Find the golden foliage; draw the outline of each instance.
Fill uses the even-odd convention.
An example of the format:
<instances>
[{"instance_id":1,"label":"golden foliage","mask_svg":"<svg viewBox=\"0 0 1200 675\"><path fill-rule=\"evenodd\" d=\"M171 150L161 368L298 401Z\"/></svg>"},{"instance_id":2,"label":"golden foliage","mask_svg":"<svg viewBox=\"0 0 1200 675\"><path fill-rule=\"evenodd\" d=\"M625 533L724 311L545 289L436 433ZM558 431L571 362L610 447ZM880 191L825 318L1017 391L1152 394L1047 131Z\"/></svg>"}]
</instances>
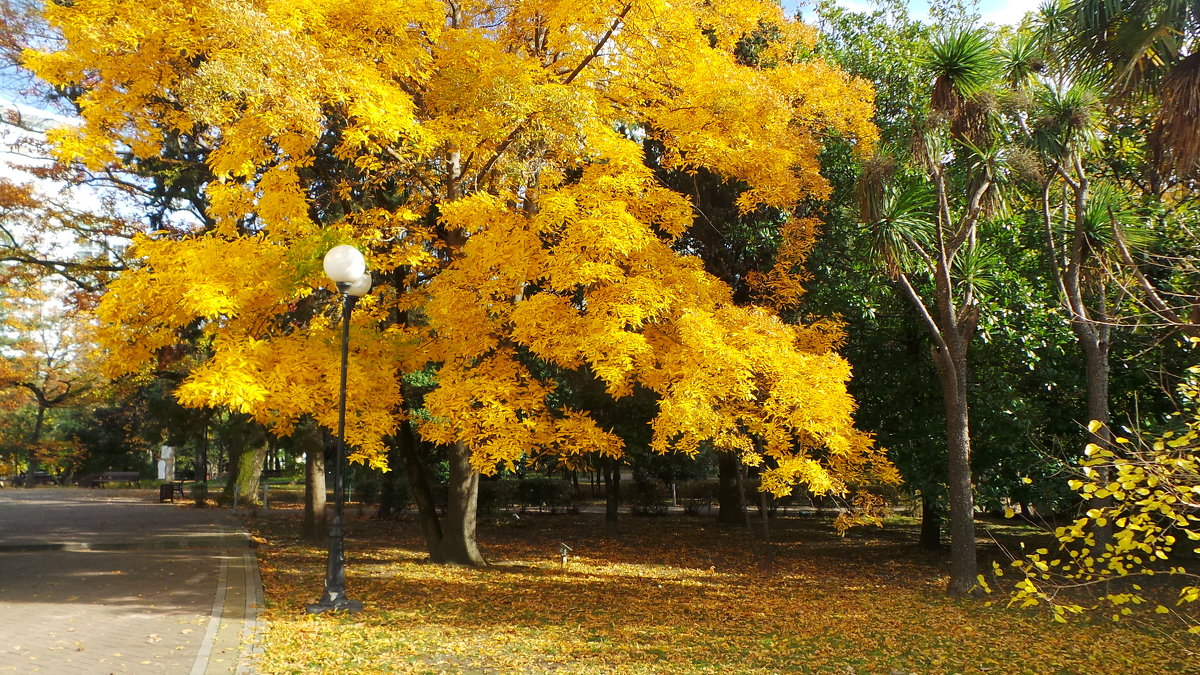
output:
<instances>
[{"instance_id":1,"label":"golden foliage","mask_svg":"<svg viewBox=\"0 0 1200 675\"><path fill-rule=\"evenodd\" d=\"M438 376L420 432L432 441L468 443L475 468L488 473L530 455L621 454L621 441L581 412L550 405L553 384L531 373L528 356L570 369L588 367L617 398L641 384L662 400L654 426L654 450L694 453L703 441L741 454L752 465L772 457L767 483L781 495L797 480L834 492L872 472L884 480L894 474L868 438L853 429L848 366L833 350L839 338L829 323L793 329L762 309L734 307L727 288L669 245L693 220L689 198L661 187L643 159L642 134L662 140L667 168L705 169L747 185L738 206L790 208L803 198L827 196L830 185L819 175L817 151L828 134L850 137L866 153L875 142L869 86L808 55L816 35L766 0L703 0L577 3L524 0L482 2L306 0L150 0L47 4L46 15L65 37L61 51L28 53L29 67L55 84L80 86L83 124L56 136L58 156L99 168L124 147L145 158L159 154L164 137L186 135L206 149L210 229L179 239L151 235L136 242L142 265L114 283L102 306L103 339L112 372L136 372L186 333L200 334L204 351L177 396L187 405L235 408L284 433L306 412L328 425L336 347L330 295L323 292L315 261L331 244L351 240L364 248L379 287L354 316L349 437L359 459L382 464L380 439L394 429L403 404L398 374L433 364ZM811 221L790 224L780 262L794 275L816 236ZM740 64L733 53L741 40L764 26L776 27L780 39L764 51L762 67ZM784 307L800 292L780 290Z\"/></svg>"},{"instance_id":2,"label":"golden foliage","mask_svg":"<svg viewBox=\"0 0 1200 675\"><path fill-rule=\"evenodd\" d=\"M351 518L347 591L367 606L359 615L308 617L303 610L320 592L324 549L292 540L295 522L276 518L258 523L269 542L258 548L266 594L264 654L259 670L265 673L457 673L477 671L540 673L909 673L1036 672L1142 674L1194 671L1197 645L1127 624L1096 623L1046 624L1041 618L947 598L937 562L898 554L915 544L895 541L896 528L876 539L868 532L842 539L814 518L780 518L773 523L777 551L771 565L746 549L746 539L698 519L634 519L624 522L620 538L606 535L594 516L527 516L518 524L481 527L481 545L504 564L476 570L427 564L417 524ZM560 541L574 549L565 566L558 557Z\"/></svg>"},{"instance_id":3,"label":"golden foliage","mask_svg":"<svg viewBox=\"0 0 1200 675\"><path fill-rule=\"evenodd\" d=\"M1166 431L1155 438L1117 436L1111 449L1091 443L1081 464L1082 477L1070 481L1070 486L1093 507L1069 525L1055 529L1055 549L1042 548L1012 561L1013 572L1020 575L1008 605L1022 607L1047 606L1060 623L1073 614L1100 613L1116 621L1140 611L1174 615L1189 632L1200 634L1200 622L1179 609L1200 600L1200 575L1171 557L1174 551L1191 549L1191 553L1200 553L1200 412L1195 407L1200 400L1200 380L1194 376L1181 387L1181 398L1193 406L1190 419L1185 420L1181 431ZM1175 601L1159 600L1140 584L1152 585L1156 575L1183 581ZM1095 590L1093 597L1067 591L1080 589ZM1104 426L1095 420L1088 427L1094 434ZM1006 571L997 564L995 573L1000 577ZM1191 368L1193 374L1200 374L1200 366ZM1104 538L1097 532L1110 532Z\"/></svg>"}]
</instances>

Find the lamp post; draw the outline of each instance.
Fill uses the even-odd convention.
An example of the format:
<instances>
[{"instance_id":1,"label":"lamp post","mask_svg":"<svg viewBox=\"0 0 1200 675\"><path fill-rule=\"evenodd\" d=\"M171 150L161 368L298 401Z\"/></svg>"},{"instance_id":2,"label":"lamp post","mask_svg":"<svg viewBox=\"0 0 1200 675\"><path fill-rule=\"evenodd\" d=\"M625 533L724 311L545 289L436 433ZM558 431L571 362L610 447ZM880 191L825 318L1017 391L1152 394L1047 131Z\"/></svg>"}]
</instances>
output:
<instances>
[{"instance_id":1,"label":"lamp post","mask_svg":"<svg viewBox=\"0 0 1200 675\"><path fill-rule=\"evenodd\" d=\"M334 468L334 513L331 524L324 592L319 602L306 606L307 613L315 614L333 611L357 612L363 610L362 603L345 598L345 579L344 540L342 529L342 516L344 497L343 465L345 461L345 443L344 439L346 406L349 324L352 310L358 299L371 288L371 279L365 268L365 261L361 252L349 245L339 245L331 249L324 258L324 270L329 279L335 283L342 300L342 333L337 450Z\"/></svg>"}]
</instances>

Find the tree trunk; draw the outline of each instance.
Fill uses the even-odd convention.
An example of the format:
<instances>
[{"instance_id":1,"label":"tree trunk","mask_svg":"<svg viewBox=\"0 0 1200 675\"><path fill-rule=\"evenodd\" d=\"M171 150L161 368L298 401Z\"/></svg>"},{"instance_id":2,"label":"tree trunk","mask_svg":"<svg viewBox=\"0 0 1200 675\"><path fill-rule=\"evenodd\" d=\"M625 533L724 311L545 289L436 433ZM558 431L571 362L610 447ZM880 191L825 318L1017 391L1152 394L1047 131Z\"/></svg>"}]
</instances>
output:
<instances>
[{"instance_id":1,"label":"tree trunk","mask_svg":"<svg viewBox=\"0 0 1200 675\"><path fill-rule=\"evenodd\" d=\"M973 493L970 462L969 407L967 396L965 368L965 349L955 356L938 349L934 357L939 366L946 412L946 433L948 452L950 520L951 578L947 590L952 595L966 595L976 587L978 574L975 535Z\"/></svg>"},{"instance_id":2,"label":"tree trunk","mask_svg":"<svg viewBox=\"0 0 1200 675\"><path fill-rule=\"evenodd\" d=\"M46 407L39 404L34 427L30 439L26 477L24 483L24 487L35 487L35 475L37 468L37 451L44 422Z\"/></svg>"},{"instance_id":3,"label":"tree trunk","mask_svg":"<svg viewBox=\"0 0 1200 675\"><path fill-rule=\"evenodd\" d=\"M743 517L745 530L748 535L752 532L751 519L745 499L745 465L735 455L734 457L736 472L736 486L738 494L738 508Z\"/></svg>"},{"instance_id":4,"label":"tree trunk","mask_svg":"<svg viewBox=\"0 0 1200 675\"><path fill-rule=\"evenodd\" d=\"M1088 421L1097 420L1107 426L1110 420L1109 403L1109 347L1106 341L1080 340L1085 358L1086 398ZM1094 435L1088 441L1106 447L1110 442L1109 433L1102 430Z\"/></svg>"},{"instance_id":5,"label":"tree trunk","mask_svg":"<svg viewBox=\"0 0 1200 675\"><path fill-rule=\"evenodd\" d=\"M742 522L742 499L739 487L739 463L736 457L730 452L720 452L718 456L718 484L717 488L718 510L717 520L721 523L730 524L738 524Z\"/></svg>"},{"instance_id":6,"label":"tree trunk","mask_svg":"<svg viewBox=\"0 0 1200 675\"><path fill-rule=\"evenodd\" d=\"M1077 178L1071 186L1074 202L1074 230L1067 264L1060 284L1064 299L1071 314L1071 327L1084 354L1088 421L1097 420L1106 426L1089 436L1088 442L1105 447L1110 446L1111 433L1107 426L1109 421L1108 388L1111 327L1108 316L1107 293L1104 283L1089 289L1085 276L1086 264L1091 253L1088 224L1086 218L1089 189L1089 180L1078 157L1074 163ZM1102 551L1112 540L1112 525L1099 526L1094 524L1093 529L1096 539L1095 551ZM1096 499L1089 502L1094 508L1102 508L1111 504L1109 499ZM1043 206L1044 216L1049 224L1047 207Z\"/></svg>"},{"instance_id":7,"label":"tree trunk","mask_svg":"<svg viewBox=\"0 0 1200 675\"><path fill-rule=\"evenodd\" d=\"M763 541L766 547L768 560L773 562L773 552L771 535L770 531L769 508L767 493L759 490L759 505L761 520Z\"/></svg>"},{"instance_id":8,"label":"tree trunk","mask_svg":"<svg viewBox=\"0 0 1200 675\"><path fill-rule=\"evenodd\" d=\"M442 538L439 548L443 563L471 566L483 566L485 562L478 549L476 535L479 474L470 464L470 451L464 443L458 441L449 449L449 477L448 506Z\"/></svg>"},{"instance_id":9,"label":"tree trunk","mask_svg":"<svg viewBox=\"0 0 1200 675\"><path fill-rule=\"evenodd\" d=\"M1089 431L1088 442L1111 450L1112 433L1108 425L1110 421L1109 400L1109 380L1110 370L1108 332L1106 327L1093 326L1091 330L1091 335L1085 336L1086 331L1080 331L1080 342L1085 358L1087 424L1096 419L1104 425L1094 433ZM1095 550L1099 553L1113 543L1113 526L1111 520L1104 525L1093 522L1091 528L1096 540ZM1089 508L1106 508L1112 506L1113 501L1111 497L1089 499ZM1101 467L1102 479L1107 480L1107 468Z\"/></svg>"},{"instance_id":10,"label":"tree trunk","mask_svg":"<svg viewBox=\"0 0 1200 675\"><path fill-rule=\"evenodd\" d=\"M422 462L411 423L407 419L402 422L399 432L392 440L404 461L413 500L417 508L418 516L426 542L431 561L437 563L445 562L441 548L443 537L443 533L425 468Z\"/></svg>"},{"instance_id":11,"label":"tree trunk","mask_svg":"<svg viewBox=\"0 0 1200 675\"><path fill-rule=\"evenodd\" d=\"M235 435L235 445L231 450L229 479L225 487L223 498L228 502L232 502L235 489L240 502L255 504L260 503L258 490L268 447L265 431L252 421L247 420L242 423L233 425L232 431Z\"/></svg>"},{"instance_id":12,"label":"tree trunk","mask_svg":"<svg viewBox=\"0 0 1200 675\"><path fill-rule=\"evenodd\" d=\"M203 416L202 434L197 450L194 473L195 485L193 489L194 505L199 508L203 508L207 505L208 489L208 448L209 444L208 427L210 418L207 412Z\"/></svg>"},{"instance_id":13,"label":"tree trunk","mask_svg":"<svg viewBox=\"0 0 1200 675\"><path fill-rule=\"evenodd\" d=\"M313 541L322 541L328 536L329 526L327 514L326 464L325 459L326 450L322 432L314 422L309 421L298 428L295 438L298 450L303 451L305 455L305 492L304 515L301 533L304 538Z\"/></svg>"},{"instance_id":14,"label":"tree trunk","mask_svg":"<svg viewBox=\"0 0 1200 675\"><path fill-rule=\"evenodd\" d=\"M605 522L608 529L615 530L618 524L620 495L620 462L616 459L608 458L602 460L606 498Z\"/></svg>"},{"instance_id":15,"label":"tree trunk","mask_svg":"<svg viewBox=\"0 0 1200 675\"><path fill-rule=\"evenodd\" d=\"M396 487L399 477L396 468L401 460L399 451L397 447L399 441L393 436L388 444L387 458L388 466L391 470L382 473L378 507L376 515L377 519L388 519L394 514L394 504L396 497Z\"/></svg>"},{"instance_id":16,"label":"tree trunk","mask_svg":"<svg viewBox=\"0 0 1200 675\"><path fill-rule=\"evenodd\" d=\"M941 528L943 520L943 515L935 500L926 493L923 493L921 506L922 514L919 546L922 550L931 551L941 550Z\"/></svg>"}]
</instances>

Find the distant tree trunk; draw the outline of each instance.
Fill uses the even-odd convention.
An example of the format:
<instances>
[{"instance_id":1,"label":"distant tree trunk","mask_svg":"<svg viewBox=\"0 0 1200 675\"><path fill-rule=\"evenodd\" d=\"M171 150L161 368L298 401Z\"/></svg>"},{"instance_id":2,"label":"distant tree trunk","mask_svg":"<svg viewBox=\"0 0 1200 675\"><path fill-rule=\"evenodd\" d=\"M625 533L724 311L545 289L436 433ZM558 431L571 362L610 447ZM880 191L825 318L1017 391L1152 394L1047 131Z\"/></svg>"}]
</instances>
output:
<instances>
[{"instance_id":1,"label":"distant tree trunk","mask_svg":"<svg viewBox=\"0 0 1200 675\"><path fill-rule=\"evenodd\" d=\"M773 560L773 553L770 527L768 498L767 493L759 490L759 506L761 519L763 540L766 547L768 560Z\"/></svg>"},{"instance_id":2,"label":"distant tree trunk","mask_svg":"<svg viewBox=\"0 0 1200 675\"><path fill-rule=\"evenodd\" d=\"M209 413L205 412L203 416L203 422L200 441L198 445L194 473L195 485L193 491L193 496L195 507L202 508L207 505L208 489L208 448L209 444L208 427L210 419Z\"/></svg>"},{"instance_id":3,"label":"distant tree trunk","mask_svg":"<svg viewBox=\"0 0 1200 675\"><path fill-rule=\"evenodd\" d=\"M941 528L943 520L943 514L936 502L935 498L930 497L927 493L923 493L921 500L921 524L919 546L922 550L933 551L940 550L942 546L941 539Z\"/></svg>"},{"instance_id":4,"label":"distant tree trunk","mask_svg":"<svg viewBox=\"0 0 1200 675\"><path fill-rule=\"evenodd\" d=\"M738 510L742 514L746 533L750 534L752 530L751 519L745 499L745 465L734 455L736 471L736 485L738 493Z\"/></svg>"},{"instance_id":5,"label":"distant tree trunk","mask_svg":"<svg viewBox=\"0 0 1200 675\"><path fill-rule=\"evenodd\" d=\"M393 442L404 462L413 499L417 508L418 516L426 542L431 561L437 563L445 562L441 548L443 537L443 533L424 464L421 460L415 436L410 422L406 419L402 423L399 433L393 437Z\"/></svg>"},{"instance_id":6,"label":"distant tree trunk","mask_svg":"<svg viewBox=\"0 0 1200 675\"><path fill-rule=\"evenodd\" d=\"M237 491L239 501L255 504L261 503L257 494L268 447L266 433L263 427L246 418L240 423L233 425L234 443L230 450L230 474L223 496L228 503L233 500L234 491Z\"/></svg>"},{"instance_id":7,"label":"distant tree trunk","mask_svg":"<svg viewBox=\"0 0 1200 675\"><path fill-rule=\"evenodd\" d=\"M731 452L720 452L718 456L718 484L717 488L718 510L717 520L721 523L730 524L737 524L743 521L743 500L739 488L739 462Z\"/></svg>"},{"instance_id":8,"label":"distant tree trunk","mask_svg":"<svg viewBox=\"0 0 1200 675\"><path fill-rule=\"evenodd\" d=\"M37 450L44 423L46 407L39 404L34 427L30 437L26 478L24 482L25 487L35 487L35 475L37 468Z\"/></svg>"},{"instance_id":9,"label":"distant tree trunk","mask_svg":"<svg viewBox=\"0 0 1200 675\"><path fill-rule=\"evenodd\" d=\"M1112 324L1108 312L1107 290L1105 282L1087 284L1087 268L1093 249L1087 216L1090 182L1082 161L1074 161L1070 169L1061 165L1057 168L1071 190L1074 211L1072 236L1064 266L1059 262L1050 205L1050 182L1044 187L1042 197L1042 213L1048 253L1062 299L1070 314L1071 326L1084 357L1086 389L1087 423L1094 420L1104 423L1104 427L1089 435L1088 442L1107 447L1111 441L1111 433L1107 427L1109 420L1109 388L1111 336ZM1112 527L1092 524L1098 550L1112 542ZM1112 503L1107 499L1093 499L1088 504L1101 508ZM1069 224L1065 201L1063 207L1063 225Z\"/></svg>"},{"instance_id":10,"label":"distant tree trunk","mask_svg":"<svg viewBox=\"0 0 1200 675\"><path fill-rule=\"evenodd\" d=\"M397 447L399 441L393 436L388 443L387 458L388 466L391 470L382 473L378 511L375 516L379 519L389 518L393 515L396 496L396 487L399 477L396 468L402 460Z\"/></svg>"},{"instance_id":11,"label":"distant tree trunk","mask_svg":"<svg viewBox=\"0 0 1200 675\"><path fill-rule=\"evenodd\" d=\"M479 474L470 463L470 450L463 442L456 442L449 450L449 468L448 505L442 540L439 549L443 563L470 566L483 566L485 562L478 549L476 534L479 481Z\"/></svg>"},{"instance_id":12,"label":"distant tree trunk","mask_svg":"<svg viewBox=\"0 0 1200 675\"><path fill-rule=\"evenodd\" d=\"M615 529L618 524L620 497L620 484L621 476L619 459L607 458L602 461L606 498L605 522L608 529Z\"/></svg>"},{"instance_id":13,"label":"distant tree trunk","mask_svg":"<svg viewBox=\"0 0 1200 675\"><path fill-rule=\"evenodd\" d=\"M760 470L760 482L758 491L758 507L760 514L763 541L765 546L768 561L773 562L773 553L770 528L769 499L767 493L762 490L761 469ZM761 455L765 456L765 452L762 443L759 439L755 439L755 447L757 452Z\"/></svg>"},{"instance_id":14,"label":"distant tree trunk","mask_svg":"<svg viewBox=\"0 0 1200 675\"><path fill-rule=\"evenodd\" d=\"M304 538L313 541L323 541L328 535L329 525L327 516L326 465L325 458L326 450L322 432L314 422L308 420L298 428L295 437L296 449L305 453L305 492L304 515L301 533Z\"/></svg>"}]
</instances>

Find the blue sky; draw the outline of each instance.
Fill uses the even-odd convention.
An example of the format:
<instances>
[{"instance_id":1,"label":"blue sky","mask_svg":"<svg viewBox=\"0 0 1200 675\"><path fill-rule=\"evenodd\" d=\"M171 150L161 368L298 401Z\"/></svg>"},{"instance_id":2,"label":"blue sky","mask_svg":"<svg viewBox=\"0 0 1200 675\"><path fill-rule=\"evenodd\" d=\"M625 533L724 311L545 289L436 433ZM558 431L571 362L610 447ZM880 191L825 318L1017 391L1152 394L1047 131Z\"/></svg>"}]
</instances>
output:
<instances>
[{"instance_id":1,"label":"blue sky","mask_svg":"<svg viewBox=\"0 0 1200 675\"><path fill-rule=\"evenodd\" d=\"M979 0L977 10L983 21L1001 24L1016 24L1027 12L1035 10L1043 0ZM919 19L928 19L928 0L908 0L911 15ZM856 11L868 11L872 4L870 0L838 0L840 5ZM782 4L790 15L799 5L806 4L805 0L782 0Z\"/></svg>"}]
</instances>

